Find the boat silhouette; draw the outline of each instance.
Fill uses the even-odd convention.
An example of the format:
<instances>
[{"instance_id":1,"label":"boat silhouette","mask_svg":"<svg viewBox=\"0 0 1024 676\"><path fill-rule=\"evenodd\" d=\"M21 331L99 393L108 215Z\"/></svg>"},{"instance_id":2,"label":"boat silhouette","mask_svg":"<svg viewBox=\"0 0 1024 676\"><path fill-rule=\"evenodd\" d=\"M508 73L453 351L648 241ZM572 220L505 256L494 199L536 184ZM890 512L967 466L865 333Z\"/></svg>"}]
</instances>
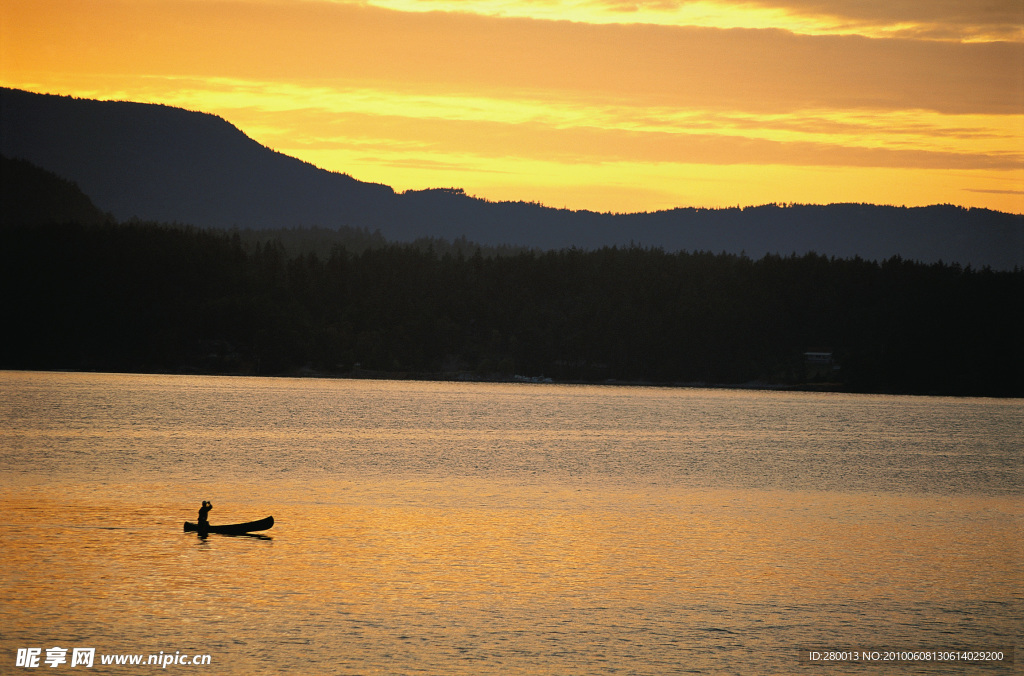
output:
<instances>
[{"instance_id":1,"label":"boat silhouette","mask_svg":"<svg viewBox=\"0 0 1024 676\"><path fill-rule=\"evenodd\" d=\"M189 522L184 522L184 532L197 532L201 534L214 533L219 534L234 535L247 534L256 531L260 531L270 529L274 524L273 515L266 518L249 522L234 524L210 525L201 526L195 523Z\"/></svg>"}]
</instances>

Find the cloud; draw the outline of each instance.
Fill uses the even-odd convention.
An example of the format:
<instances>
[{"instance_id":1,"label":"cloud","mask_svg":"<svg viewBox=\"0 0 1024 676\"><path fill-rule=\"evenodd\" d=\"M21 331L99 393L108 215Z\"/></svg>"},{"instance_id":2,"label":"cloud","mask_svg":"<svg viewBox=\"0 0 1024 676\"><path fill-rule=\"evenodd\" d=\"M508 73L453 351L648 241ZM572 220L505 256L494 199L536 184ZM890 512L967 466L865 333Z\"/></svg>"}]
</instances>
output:
<instances>
[{"instance_id":1,"label":"cloud","mask_svg":"<svg viewBox=\"0 0 1024 676\"><path fill-rule=\"evenodd\" d=\"M870 37L910 37L961 41L1024 41L1024 17L1018 0L992 0L988 2L965 2L961 0L832 0L825 2L818 0L360 0L354 3L408 12L458 12L487 16L529 18L601 24L614 23L643 23L656 25L731 28L777 28L808 35L862 35Z\"/></svg>"},{"instance_id":2,"label":"cloud","mask_svg":"<svg viewBox=\"0 0 1024 676\"><path fill-rule=\"evenodd\" d=\"M939 0L752 0L759 7L783 8L788 12L803 16L831 17L837 26L873 34L899 34L905 37L914 36L949 39L1024 40L1024 6L1017 0L989 0L983 1Z\"/></svg>"},{"instance_id":3,"label":"cloud","mask_svg":"<svg viewBox=\"0 0 1024 676\"><path fill-rule=\"evenodd\" d=\"M980 189L964 188L965 191L975 193L1010 195L1017 195L1024 196L1024 190L993 189Z\"/></svg>"},{"instance_id":4,"label":"cloud","mask_svg":"<svg viewBox=\"0 0 1024 676\"><path fill-rule=\"evenodd\" d=\"M595 25L445 14L412 14L351 5L254 3L239 11L239 3L211 0L182 8L183 0L155 0L132 7L151 7L124 15L124 6L113 2L69 3L44 16L27 11L20 0L9 0L26 31L5 36L4 66L9 73L45 70L81 73L125 73L266 80L304 84L385 86L404 91L513 97L578 97L586 101L758 112L784 112L813 108L925 109L951 113L1014 114L1024 107L1024 65L1024 44L994 43L968 44L903 40L875 40L852 36L800 36L784 31L626 25ZM30 36L48 34L45 45Z\"/></svg>"},{"instance_id":5,"label":"cloud","mask_svg":"<svg viewBox=\"0 0 1024 676\"><path fill-rule=\"evenodd\" d=\"M584 125L556 126L537 121L508 122L484 119L453 119L308 110L273 116L276 120L256 124L269 130L275 123L284 126L278 133L262 139L271 145L287 143L291 149L374 147L407 154L456 153L495 158L519 157L568 163L635 162L672 162L714 164L768 164L779 165L889 167L947 169L1024 170L1024 152L995 151L982 153L971 149L971 144L949 148L928 139L880 144L864 143L852 133L836 138L826 134L778 132L767 122L763 128L746 119L747 126L736 128L707 124L686 128L635 129ZM318 130L314 137L303 134L301 130Z\"/></svg>"}]
</instances>

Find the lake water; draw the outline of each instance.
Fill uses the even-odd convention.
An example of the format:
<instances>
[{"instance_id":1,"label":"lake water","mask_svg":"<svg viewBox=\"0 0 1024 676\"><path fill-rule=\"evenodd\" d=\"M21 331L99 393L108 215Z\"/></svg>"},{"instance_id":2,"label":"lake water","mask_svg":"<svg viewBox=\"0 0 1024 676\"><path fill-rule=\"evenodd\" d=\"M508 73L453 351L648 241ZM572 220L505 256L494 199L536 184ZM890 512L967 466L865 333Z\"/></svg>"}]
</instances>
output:
<instances>
[{"instance_id":1,"label":"lake water","mask_svg":"<svg viewBox=\"0 0 1024 676\"><path fill-rule=\"evenodd\" d=\"M0 372L0 460L3 518L0 530L0 673L34 673L17 665L18 649L68 648L67 663L36 668L49 674L71 669L73 648L94 648L96 673L335 674L1021 673L1020 663L814 664L799 661L800 649L917 650L1004 650L1020 646L1024 623L1024 401L624 387ZM211 523L246 521L273 514L277 524L261 538L182 533L206 499L212 501ZM210 655L209 665L101 666L102 654Z\"/></svg>"}]
</instances>

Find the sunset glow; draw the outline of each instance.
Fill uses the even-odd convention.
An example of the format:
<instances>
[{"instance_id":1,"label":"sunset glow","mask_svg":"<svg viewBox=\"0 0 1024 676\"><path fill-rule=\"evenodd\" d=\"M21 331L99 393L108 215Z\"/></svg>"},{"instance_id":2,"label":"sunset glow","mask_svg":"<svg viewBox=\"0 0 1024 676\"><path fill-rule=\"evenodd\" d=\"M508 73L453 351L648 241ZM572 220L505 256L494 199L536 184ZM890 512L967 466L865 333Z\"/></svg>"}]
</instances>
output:
<instances>
[{"instance_id":1,"label":"sunset glow","mask_svg":"<svg viewBox=\"0 0 1024 676\"><path fill-rule=\"evenodd\" d=\"M55 0L8 0L0 9L0 85L40 92L167 104L221 115L260 143L320 166L401 190L453 185L488 199L537 201L557 207L624 212L687 206L715 207L781 202L864 202L913 205L948 203L1024 213L1024 10L1016 0L982 3L905 0L871 4L852 0L677 1L557 0L203 0Z\"/></svg>"}]
</instances>

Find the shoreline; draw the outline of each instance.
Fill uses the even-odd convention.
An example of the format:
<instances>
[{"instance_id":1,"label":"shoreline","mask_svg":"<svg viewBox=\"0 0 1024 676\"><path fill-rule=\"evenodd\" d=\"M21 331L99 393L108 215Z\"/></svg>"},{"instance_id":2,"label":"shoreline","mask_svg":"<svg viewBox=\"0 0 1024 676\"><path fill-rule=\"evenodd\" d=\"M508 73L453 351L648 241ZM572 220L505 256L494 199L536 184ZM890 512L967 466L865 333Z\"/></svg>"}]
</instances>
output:
<instances>
[{"instance_id":1,"label":"shoreline","mask_svg":"<svg viewBox=\"0 0 1024 676\"><path fill-rule=\"evenodd\" d=\"M495 375L482 376L471 372L389 372L358 369L345 373L317 371L313 369L299 369L291 372L267 374L248 372L225 372L196 369L133 371L116 371L59 368L55 369L0 369L6 371L32 373L87 373L121 375L149 375L312 379L447 382L541 385L582 385L595 386L680 389L713 389L747 391L823 393L872 395L1001 399L1005 400L1024 399L1023 394L1012 394L931 392L906 390L862 389L849 388L840 382L773 383L758 381L739 383L712 383L697 381L678 382L634 381L611 379L602 380L558 379L543 376Z\"/></svg>"}]
</instances>

